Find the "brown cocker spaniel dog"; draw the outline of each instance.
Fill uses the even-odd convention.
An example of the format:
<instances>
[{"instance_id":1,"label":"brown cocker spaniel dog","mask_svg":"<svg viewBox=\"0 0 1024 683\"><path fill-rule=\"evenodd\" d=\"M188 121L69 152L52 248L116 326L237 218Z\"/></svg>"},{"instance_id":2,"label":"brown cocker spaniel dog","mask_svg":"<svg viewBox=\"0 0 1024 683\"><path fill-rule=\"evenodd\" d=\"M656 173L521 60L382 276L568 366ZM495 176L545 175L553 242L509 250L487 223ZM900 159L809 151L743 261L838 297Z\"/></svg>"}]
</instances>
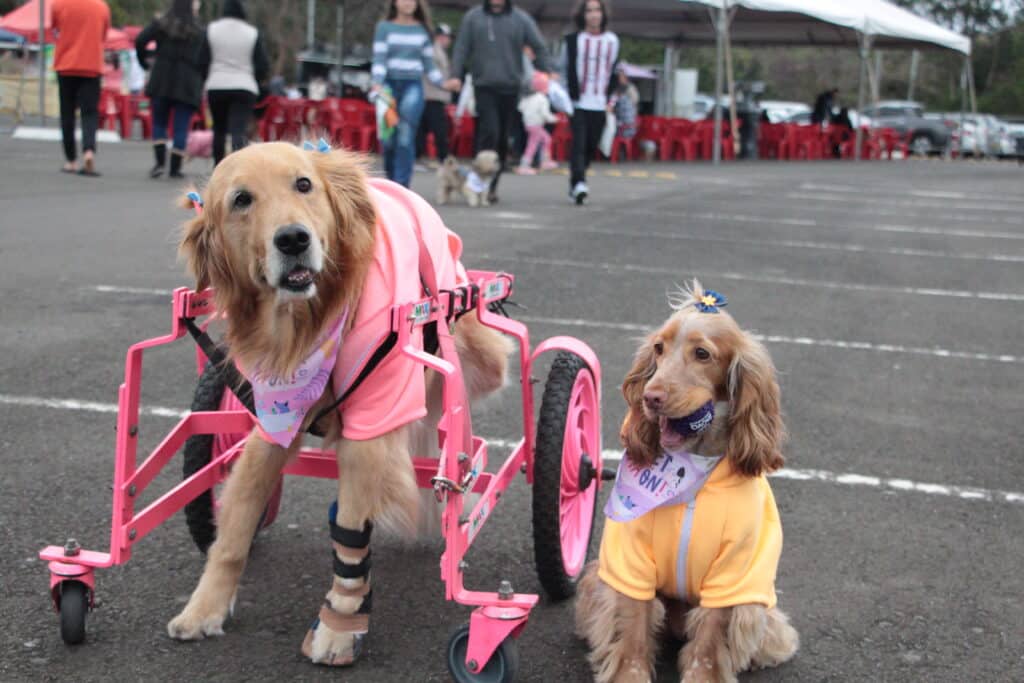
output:
<instances>
[{"instance_id":1,"label":"brown cocker spaniel dog","mask_svg":"<svg viewBox=\"0 0 1024 683\"><path fill-rule=\"evenodd\" d=\"M590 646L589 662L599 683L651 681L660 632L665 628L685 643L677 662L682 682L735 682L737 673L752 668L774 666L789 660L798 649L799 635L776 605L774 581L782 545L782 531L773 495L765 475L783 465L780 448L784 433L775 369L765 348L723 311L724 297L693 282L692 290L674 301L674 314L640 346L622 389L629 409L620 434L626 451L608 504L599 560L589 564L580 584L576 610L577 632Z\"/></svg>"}]
</instances>

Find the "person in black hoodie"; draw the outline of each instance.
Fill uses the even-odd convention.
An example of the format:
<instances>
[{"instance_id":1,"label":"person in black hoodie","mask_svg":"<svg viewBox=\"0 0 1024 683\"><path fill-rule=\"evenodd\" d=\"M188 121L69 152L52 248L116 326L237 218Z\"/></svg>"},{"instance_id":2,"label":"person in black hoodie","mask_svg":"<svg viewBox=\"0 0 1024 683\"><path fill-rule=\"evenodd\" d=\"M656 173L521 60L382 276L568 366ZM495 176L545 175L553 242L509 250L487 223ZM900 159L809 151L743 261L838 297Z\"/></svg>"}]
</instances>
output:
<instances>
[{"instance_id":1,"label":"person in black hoodie","mask_svg":"<svg viewBox=\"0 0 1024 683\"><path fill-rule=\"evenodd\" d=\"M171 152L169 178L182 178L181 167L185 152L189 126L194 113L200 107L205 76L200 68L200 52L204 39L203 31L194 14L199 4L198 0L173 0L170 10L147 26L136 38L135 47L140 64L151 72L145 93L151 99L155 164L149 175L155 179L163 174L166 158L168 122L173 112L173 144ZM156 42L155 56L150 60L146 47L152 41Z\"/></svg>"},{"instance_id":2,"label":"person in black hoodie","mask_svg":"<svg viewBox=\"0 0 1024 683\"><path fill-rule=\"evenodd\" d=\"M523 79L523 47L529 44L536 56L536 67L543 72L551 71L547 50L536 24L528 14L512 6L512 0L483 0L482 5L469 10L462 19L452 56L451 70L452 78L444 84L448 90L460 90L467 70L472 76L477 116L476 151L495 150L498 154L501 165L490 186L489 199L491 203L497 202L497 185L507 157L510 120L517 112L520 86Z\"/></svg>"},{"instance_id":3,"label":"person in black hoodie","mask_svg":"<svg viewBox=\"0 0 1024 683\"><path fill-rule=\"evenodd\" d=\"M574 108L571 122L572 138L570 158L569 198L578 205L583 204L589 194L586 178L587 169L596 152L606 121L606 113L609 107L609 94L614 89L619 52L619 39L613 32L607 31L608 13L604 0L581 0L574 14L575 22L579 31L566 35L560 61L566 77L569 92Z\"/></svg>"}]
</instances>

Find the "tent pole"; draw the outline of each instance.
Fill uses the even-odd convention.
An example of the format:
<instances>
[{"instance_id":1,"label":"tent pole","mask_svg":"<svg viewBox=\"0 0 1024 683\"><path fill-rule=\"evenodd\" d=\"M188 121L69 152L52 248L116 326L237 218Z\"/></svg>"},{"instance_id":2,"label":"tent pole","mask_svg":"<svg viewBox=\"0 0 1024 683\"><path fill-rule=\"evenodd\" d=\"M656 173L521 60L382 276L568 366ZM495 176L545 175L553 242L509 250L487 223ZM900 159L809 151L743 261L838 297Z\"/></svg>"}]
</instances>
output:
<instances>
[{"instance_id":1,"label":"tent pole","mask_svg":"<svg viewBox=\"0 0 1024 683\"><path fill-rule=\"evenodd\" d=\"M736 105L736 93L733 60L732 61L731 41L730 30L732 17L730 12L730 14L723 38L727 88L727 92L729 99L730 127L730 131L734 152L739 152L736 148L739 143L738 125Z\"/></svg>"},{"instance_id":2,"label":"tent pole","mask_svg":"<svg viewBox=\"0 0 1024 683\"><path fill-rule=\"evenodd\" d=\"M45 46L46 42L45 23L45 0L39 0L39 33L38 42L39 76L39 107L40 125L45 127L46 123L45 108L46 99L45 86L46 67L45 58Z\"/></svg>"},{"instance_id":3,"label":"tent pole","mask_svg":"<svg viewBox=\"0 0 1024 683\"><path fill-rule=\"evenodd\" d=\"M344 60L343 29L344 23L344 0L337 0L336 11L336 41L338 65L338 74L337 97L343 97L344 80L343 82ZM433 40L433 35L430 39Z\"/></svg>"},{"instance_id":4,"label":"tent pole","mask_svg":"<svg viewBox=\"0 0 1024 683\"><path fill-rule=\"evenodd\" d=\"M869 54L870 50L870 37L865 34L860 34L860 55L861 63L858 93L858 119L856 127L855 146L855 161L860 161L861 157L863 137L863 131L860 119L861 114L864 110L866 81Z\"/></svg>"},{"instance_id":5,"label":"tent pole","mask_svg":"<svg viewBox=\"0 0 1024 683\"><path fill-rule=\"evenodd\" d=\"M712 158L715 165L721 162L722 128L722 111L719 105L722 94L723 82L724 34L727 18L727 10L728 0L723 0L715 26L716 30L716 54L715 91L713 107L714 119L713 152Z\"/></svg>"},{"instance_id":6,"label":"tent pole","mask_svg":"<svg viewBox=\"0 0 1024 683\"><path fill-rule=\"evenodd\" d=\"M968 56L966 60L967 78L972 113L977 115L977 102L972 59Z\"/></svg>"},{"instance_id":7,"label":"tent pole","mask_svg":"<svg viewBox=\"0 0 1024 683\"><path fill-rule=\"evenodd\" d=\"M967 151L964 145L964 133L967 93L967 76L968 64L970 60L970 56L965 56L960 80L961 90L961 104L959 134L960 136L959 156L964 159Z\"/></svg>"},{"instance_id":8,"label":"tent pole","mask_svg":"<svg viewBox=\"0 0 1024 683\"><path fill-rule=\"evenodd\" d=\"M914 97L915 85L919 68L920 52L916 49L912 51L908 89L907 98L908 101L913 101Z\"/></svg>"}]
</instances>

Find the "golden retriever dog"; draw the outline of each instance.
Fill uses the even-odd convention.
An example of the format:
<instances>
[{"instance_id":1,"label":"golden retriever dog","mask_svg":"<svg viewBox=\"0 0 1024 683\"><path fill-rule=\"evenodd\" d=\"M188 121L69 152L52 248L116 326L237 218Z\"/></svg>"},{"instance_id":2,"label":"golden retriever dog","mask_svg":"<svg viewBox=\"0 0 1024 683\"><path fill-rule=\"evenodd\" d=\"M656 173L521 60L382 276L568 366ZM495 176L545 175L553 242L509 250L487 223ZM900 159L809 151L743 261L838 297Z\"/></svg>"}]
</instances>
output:
<instances>
[{"instance_id":1,"label":"golden retriever dog","mask_svg":"<svg viewBox=\"0 0 1024 683\"><path fill-rule=\"evenodd\" d=\"M629 409L620 434L625 452L609 502L599 559L587 566L579 587L576 609L577 632L590 646L589 660L597 681L624 683L651 681L659 635L666 628L685 644L676 661L684 683L737 681L736 674L751 668L774 666L789 660L798 649L798 634L775 604L774 580L782 545L782 529L766 474L784 465L780 449L784 436L779 389L773 364L764 347L740 328L723 309L725 298L694 281L691 291L675 299L671 317L642 343L622 388Z\"/></svg>"},{"instance_id":2,"label":"golden retriever dog","mask_svg":"<svg viewBox=\"0 0 1024 683\"><path fill-rule=\"evenodd\" d=\"M496 152L489 150L482 150L475 156L471 166L467 169L460 167L454 156L448 156L437 170L437 183L436 200L439 205L447 204L453 195L461 193L470 207L490 206L489 189L492 181L500 167L500 161Z\"/></svg>"},{"instance_id":3,"label":"golden retriever dog","mask_svg":"<svg viewBox=\"0 0 1024 683\"><path fill-rule=\"evenodd\" d=\"M258 368L262 376L291 378L306 358L321 352L324 330L352 329L369 307L372 277L389 253L396 233L384 232L385 217L414 215L393 207L404 201L438 225L445 234L421 237L423 244L457 242L423 200L395 184L367 178L362 158L343 151L309 152L284 142L253 145L228 156L218 165L204 190L205 210L185 225L180 251L199 288L214 287L216 309L226 314L224 336L229 355L243 370ZM354 423L346 402L320 419L325 447L336 451L339 468L338 507L330 525L335 571L317 617L303 642L302 652L315 663L346 666L358 659L369 624L370 597L369 540L374 523L414 534L425 512L437 514L437 503L419 491L409 454L437 456L436 424L440 413L440 380L430 371L418 391L427 416L389 429L386 433L350 435ZM183 610L167 624L172 638L188 640L223 634L223 624L232 607L257 523L283 466L301 449L301 432L321 409L334 403L334 389L329 381L317 403L304 416L299 435L285 447L255 429L227 478L217 519L217 534L198 584ZM503 385L510 345L500 334L481 325L476 315L466 315L455 325L454 338L470 400L497 390ZM385 392L397 402L416 385L387 387L379 372L394 359L402 359L396 346L358 391ZM413 265L415 299L422 296ZM390 305L378 309L386 321ZM349 337L342 338L340 358Z\"/></svg>"}]
</instances>

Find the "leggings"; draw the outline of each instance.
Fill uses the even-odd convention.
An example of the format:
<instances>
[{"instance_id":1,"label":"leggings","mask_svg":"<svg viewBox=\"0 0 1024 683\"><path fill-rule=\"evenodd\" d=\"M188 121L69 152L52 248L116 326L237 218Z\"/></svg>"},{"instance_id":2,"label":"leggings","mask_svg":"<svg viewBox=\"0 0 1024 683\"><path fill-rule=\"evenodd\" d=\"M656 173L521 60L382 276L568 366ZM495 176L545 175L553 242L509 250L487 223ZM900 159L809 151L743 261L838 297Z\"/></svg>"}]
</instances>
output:
<instances>
[{"instance_id":1,"label":"leggings","mask_svg":"<svg viewBox=\"0 0 1024 683\"><path fill-rule=\"evenodd\" d=\"M526 147L519 164L524 167L530 167L538 148L541 150L541 163L546 162L551 160L551 153L552 145L551 136L542 124L537 126L526 126L526 130L528 134Z\"/></svg>"},{"instance_id":2,"label":"leggings","mask_svg":"<svg viewBox=\"0 0 1024 683\"><path fill-rule=\"evenodd\" d=\"M76 159L75 122L76 107L81 113L82 141L82 151L96 151L96 135L99 117L98 110L100 95L100 78L58 75L60 110L63 147L66 160L73 163Z\"/></svg>"},{"instance_id":3,"label":"leggings","mask_svg":"<svg viewBox=\"0 0 1024 683\"><path fill-rule=\"evenodd\" d=\"M210 90L207 94L210 111L213 122L213 154L215 165L225 157L227 136L230 132L233 152L239 150L248 145L248 129L253 116L253 109L256 102L256 95L246 90Z\"/></svg>"}]
</instances>

